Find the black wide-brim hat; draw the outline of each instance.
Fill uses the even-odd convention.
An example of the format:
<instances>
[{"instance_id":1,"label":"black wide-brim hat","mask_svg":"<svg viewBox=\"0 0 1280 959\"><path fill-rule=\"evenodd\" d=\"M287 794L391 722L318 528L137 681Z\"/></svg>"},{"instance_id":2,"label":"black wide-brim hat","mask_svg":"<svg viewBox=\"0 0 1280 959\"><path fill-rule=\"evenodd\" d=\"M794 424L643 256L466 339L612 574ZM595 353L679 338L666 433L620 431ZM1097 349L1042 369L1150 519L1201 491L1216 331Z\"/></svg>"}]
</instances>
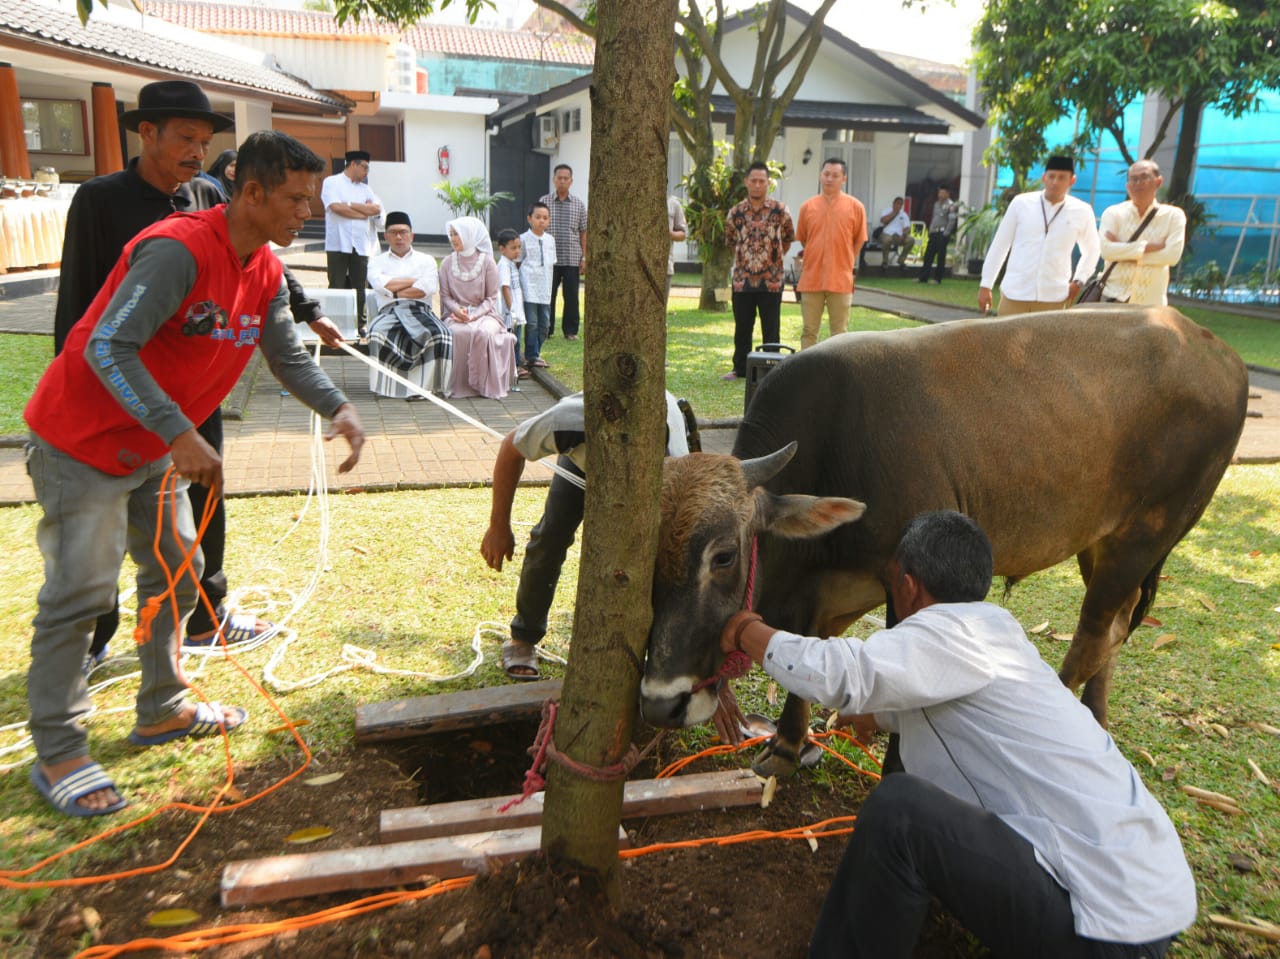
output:
<instances>
[{"instance_id":1,"label":"black wide-brim hat","mask_svg":"<svg viewBox=\"0 0 1280 959\"><path fill-rule=\"evenodd\" d=\"M212 124L214 133L223 131L235 125L232 118L213 112L210 101L202 90L194 82L183 80L153 82L142 87L138 96L138 108L121 114L121 119L126 129L136 133L141 122L147 121L155 123L168 118L187 118L203 120Z\"/></svg>"}]
</instances>

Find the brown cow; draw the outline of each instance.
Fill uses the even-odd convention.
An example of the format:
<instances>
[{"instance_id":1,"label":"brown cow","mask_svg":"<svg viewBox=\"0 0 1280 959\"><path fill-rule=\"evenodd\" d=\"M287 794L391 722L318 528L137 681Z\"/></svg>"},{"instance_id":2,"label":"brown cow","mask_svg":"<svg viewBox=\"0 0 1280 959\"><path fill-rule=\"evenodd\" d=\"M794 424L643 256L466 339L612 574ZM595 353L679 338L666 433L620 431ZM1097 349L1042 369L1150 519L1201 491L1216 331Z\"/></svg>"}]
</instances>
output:
<instances>
[{"instance_id":1,"label":"brown cow","mask_svg":"<svg viewBox=\"0 0 1280 959\"><path fill-rule=\"evenodd\" d=\"M733 457L698 455L666 463L653 627L642 687L642 713L650 723L676 727L706 720L716 708L716 689L698 685L719 668L718 633L725 620L742 605L753 536L759 542L756 607L773 626L810 635L835 635L886 600L886 570L900 532L909 520L924 510L955 509L974 517L992 538L996 574L1016 580L1076 555L1086 588L1078 625L1060 674L1105 726L1109 686L1117 652L1152 603L1165 557L1201 516L1229 463L1244 423L1248 377L1240 358L1216 337L1171 308L1100 307L1013 317L969 320L917 329L839 336L784 361L762 382L741 425ZM807 729L809 705L789 696L775 742L754 764L763 773L793 771ZM798 442L793 459L783 447Z\"/></svg>"}]
</instances>

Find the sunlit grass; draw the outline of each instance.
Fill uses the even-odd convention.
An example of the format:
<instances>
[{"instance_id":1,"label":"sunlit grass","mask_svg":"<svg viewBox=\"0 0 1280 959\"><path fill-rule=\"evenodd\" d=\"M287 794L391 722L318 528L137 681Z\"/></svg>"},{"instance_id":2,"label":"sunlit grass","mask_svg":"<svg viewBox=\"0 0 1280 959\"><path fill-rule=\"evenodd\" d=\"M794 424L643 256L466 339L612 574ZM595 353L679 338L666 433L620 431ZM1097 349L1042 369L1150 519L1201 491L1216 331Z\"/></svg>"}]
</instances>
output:
<instances>
[{"instance_id":1,"label":"sunlit grass","mask_svg":"<svg viewBox=\"0 0 1280 959\"><path fill-rule=\"evenodd\" d=\"M0 354L3 358L3 374L0 378L0 436L26 433L27 428L22 415L27 402L40 376L52 358L52 337L21 334L0 334Z\"/></svg>"}]
</instances>

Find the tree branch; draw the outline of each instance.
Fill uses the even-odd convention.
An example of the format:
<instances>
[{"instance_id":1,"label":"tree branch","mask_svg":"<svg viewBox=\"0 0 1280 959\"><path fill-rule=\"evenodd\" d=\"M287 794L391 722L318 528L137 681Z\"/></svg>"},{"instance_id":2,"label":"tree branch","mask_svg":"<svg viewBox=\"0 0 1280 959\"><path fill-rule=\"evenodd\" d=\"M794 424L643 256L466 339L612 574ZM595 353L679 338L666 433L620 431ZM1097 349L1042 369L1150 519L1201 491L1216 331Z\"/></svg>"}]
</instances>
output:
<instances>
[{"instance_id":1,"label":"tree branch","mask_svg":"<svg viewBox=\"0 0 1280 959\"><path fill-rule=\"evenodd\" d=\"M535 5L548 10L560 16L576 29L594 39L597 35L595 27L587 22L576 12L557 0L534 0Z\"/></svg>"}]
</instances>

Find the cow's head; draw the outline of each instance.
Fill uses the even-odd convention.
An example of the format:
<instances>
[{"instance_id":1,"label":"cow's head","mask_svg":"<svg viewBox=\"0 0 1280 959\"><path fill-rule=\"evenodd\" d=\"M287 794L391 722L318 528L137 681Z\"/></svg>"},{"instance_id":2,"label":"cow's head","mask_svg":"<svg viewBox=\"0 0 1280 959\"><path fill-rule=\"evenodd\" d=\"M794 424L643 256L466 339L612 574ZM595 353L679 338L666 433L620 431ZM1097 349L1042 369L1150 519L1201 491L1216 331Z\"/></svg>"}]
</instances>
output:
<instances>
[{"instance_id":1,"label":"cow's head","mask_svg":"<svg viewBox=\"0 0 1280 959\"><path fill-rule=\"evenodd\" d=\"M743 606L754 537L761 533L787 538L817 537L838 526L859 519L865 508L862 503L845 498L771 494L761 487L787 464L797 450L794 442L769 456L743 461L726 455L697 454L665 460L658 553L654 581L654 615L641 691L641 711L646 722L663 727L689 726L709 719L717 707L717 683L695 688L718 671L724 658L718 641L724 621Z\"/></svg>"}]
</instances>

